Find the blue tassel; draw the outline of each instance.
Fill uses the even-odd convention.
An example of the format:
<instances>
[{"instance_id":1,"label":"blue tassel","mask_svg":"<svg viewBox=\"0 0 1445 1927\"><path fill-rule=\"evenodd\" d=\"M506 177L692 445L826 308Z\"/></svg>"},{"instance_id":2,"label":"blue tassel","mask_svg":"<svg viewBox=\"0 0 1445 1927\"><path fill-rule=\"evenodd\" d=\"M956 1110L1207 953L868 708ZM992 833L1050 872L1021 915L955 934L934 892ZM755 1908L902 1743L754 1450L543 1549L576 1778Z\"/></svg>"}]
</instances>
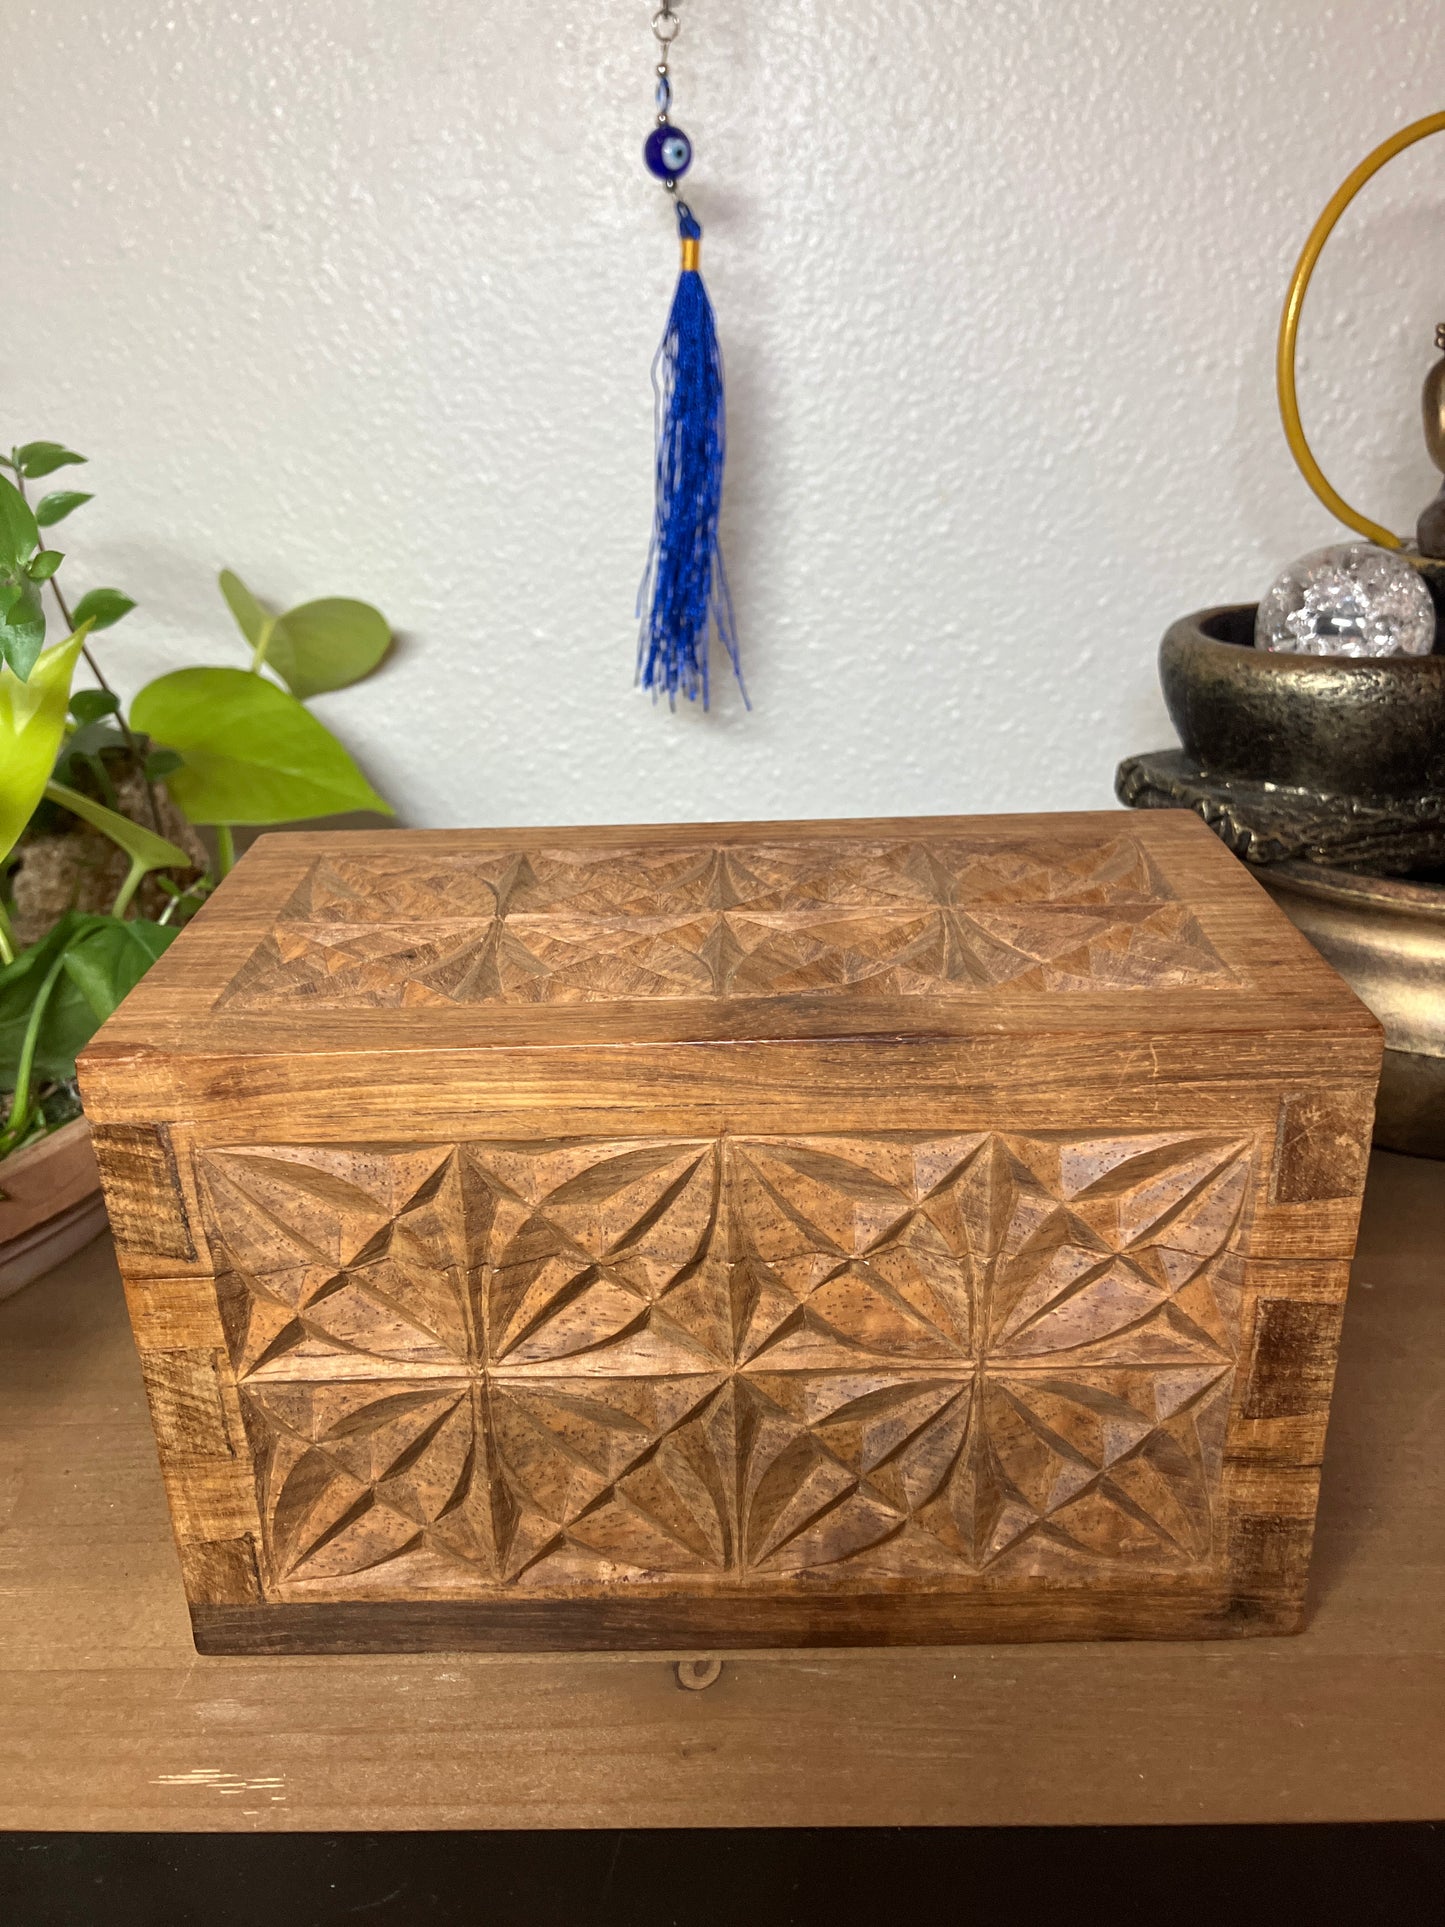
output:
<instances>
[{"instance_id":1,"label":"blue tassel","mask_svg":"<svg viewBox=\"0 0 1445 1927\"><path fill-rule=\"evenodd\" d=\"M674 709L678 694L709 707L709 635L714 628L729 656L745 702L749 706L741 672L733 610L718 539L725 451L723 370L712 307L697 265L701 228L685 202L677 203L683 265L665 333L652 370L656 402L656 509L650 553L637 604L641 622L636 679L657 699L663 692Z\"/></svg>"}]
</instances>

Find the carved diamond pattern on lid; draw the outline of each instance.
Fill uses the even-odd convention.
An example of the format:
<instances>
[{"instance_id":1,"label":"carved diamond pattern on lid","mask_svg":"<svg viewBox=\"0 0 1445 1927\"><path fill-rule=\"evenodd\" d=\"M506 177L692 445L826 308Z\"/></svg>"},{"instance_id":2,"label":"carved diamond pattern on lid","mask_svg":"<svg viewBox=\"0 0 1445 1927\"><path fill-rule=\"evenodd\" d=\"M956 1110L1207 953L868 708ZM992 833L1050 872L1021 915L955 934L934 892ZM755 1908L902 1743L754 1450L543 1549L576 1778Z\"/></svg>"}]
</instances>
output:
<instances>
[{"instance_id":1,"label":"carved diamond pattern on lid","mask_svg":"<svg viewBox=\"0 0 1445 1927\"><path fill-rule=\"evenodd\" d=\"M401 858L321 858L217 1001L240 1010L404 1008L811 996L942 997L1233 984L1234 978L1187 907L1172 900L1134 839L1122 836L1049 857L957 838L942 842L744 844L720 848L556 849L483 857L434 857L413 869Z\"/></svg>"},{"instance_id":2,"label":"carved diamond pattern on lid","mask_svg":"<svg viewBox=\"0 0 1445 1927\"><path fill-rule=\"evenodd\" d=\"M378 855L351 857L337 854L318 859L280 911L280 922L344 924L410 924L494 917L505 899L523 859L514 854L428 857L424 860Z\"/></svg>"},{"instance_id":3,"label":"carved diamond pattern on lid","mask_svg":"<svg viewBox=\"0 0 1445 1927\"><path fill-rule=\"evenodd\" d=\"M1243 1283L1237 1244L1248 1202L1253 1146L1213 1136L1028 1137L980 1134L213 1150L197 1157L224 1325L257 1460L275 1596L384 1597L389 1587L457 1594L713 1572L745 1586L804 1571L940 1575L961 1584L1076 1573L1113 1559L1167 1572L1210 1560Z\"/></svg>"}]
</instances>

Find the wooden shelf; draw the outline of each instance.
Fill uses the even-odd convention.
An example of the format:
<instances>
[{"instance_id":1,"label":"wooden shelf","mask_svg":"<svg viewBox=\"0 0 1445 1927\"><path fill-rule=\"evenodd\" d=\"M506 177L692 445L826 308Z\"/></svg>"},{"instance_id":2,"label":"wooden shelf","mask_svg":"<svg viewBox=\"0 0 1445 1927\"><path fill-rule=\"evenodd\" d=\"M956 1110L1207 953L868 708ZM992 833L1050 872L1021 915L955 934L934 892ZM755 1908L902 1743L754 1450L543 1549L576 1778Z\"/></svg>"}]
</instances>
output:
<instances>
[{"instance_id":1,"label":"wooden shelf","mask_svg":"<svg viewBox=\"0 0 1445 1927\"><path fill-rule=\"evenodd\" d=\"M1445 1165L1376 1154L1346 1322L1317 1542L1310 1624L1301 1637L1208 1644L1093 1644L739 1655L705 1691L680 1691L673 1665L654 1656L203 1659L195 1655L120 1287L104 1240L0 1307L0 1826L15 1829L261 1829L1256 1822L1438 1819L1445 1815Z\"/></svg>"}]
</instances>

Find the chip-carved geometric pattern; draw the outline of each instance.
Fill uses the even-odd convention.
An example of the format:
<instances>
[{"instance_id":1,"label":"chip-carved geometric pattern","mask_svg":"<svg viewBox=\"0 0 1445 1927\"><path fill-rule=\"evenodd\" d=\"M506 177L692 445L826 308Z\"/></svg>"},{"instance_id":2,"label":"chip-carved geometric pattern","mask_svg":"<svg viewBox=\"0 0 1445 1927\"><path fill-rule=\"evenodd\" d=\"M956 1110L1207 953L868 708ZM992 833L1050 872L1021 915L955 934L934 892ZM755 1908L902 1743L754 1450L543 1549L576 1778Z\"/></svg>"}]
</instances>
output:
<instances>
[{"instance_id":1,"label":"chip-carved geometric pattern","mask_svg":"<svg viewBox=\"0 0 1445 1927\"><path fill-rule=\"evenodd\" d=\"M227 1344L255 1454L272 1597L479 1595L621 1580L656 1586L763 1588L775 1579L844 1587L904 1576L961 1588L1092 1574L1121 1561L1134 1572L1197 1569L1214 1554L1221 1458L1238 1342L1242 1238L1255 1146L1236 1138L1175 1132L1141 1136L997 1134L250 1147L201 1151L196 1159Z\"/></svg>"},{"instance_id":2,"label":"chip-carved geometric pattern","mask_svg":"<svg viewBox=\"0 0 1445 1927\"><path fill-rule=\"evenodd\" d=\"M318 860L218 1001L245 1010L297 1007L332 1009L817 995L927 996L1176 987L1234 981L1194 917L1161 883L1137 841L1124 836L1068 847L1051 859L985 839L808 842L687 848L563 848L487 856L329 856Z\"/></svg>"}]
</instances>

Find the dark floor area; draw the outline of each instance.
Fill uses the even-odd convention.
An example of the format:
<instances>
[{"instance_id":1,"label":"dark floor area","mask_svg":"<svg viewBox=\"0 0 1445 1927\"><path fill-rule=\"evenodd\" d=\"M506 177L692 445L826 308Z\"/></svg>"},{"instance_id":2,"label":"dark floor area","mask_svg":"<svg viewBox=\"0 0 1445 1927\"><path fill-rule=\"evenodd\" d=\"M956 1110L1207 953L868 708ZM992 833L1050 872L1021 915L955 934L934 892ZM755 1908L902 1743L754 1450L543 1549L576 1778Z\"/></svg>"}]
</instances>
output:
<instances>
[{"instance_id":1,"label":"dark floor area","mask_svg":"<svg viewBox=\"0 0 1445 1927\"><path fill-rule=\"evenodd\" d=\"M816 1923L991 1922L1023 1927L1034 1921L1233 1927L1425 1922L1445 1913L1445 1824L1344 1827L826 1830L376 1834L0 1834L0 1924L13 1927L442 1927L811 1927Z\"/></svg>"}]
</instances>

